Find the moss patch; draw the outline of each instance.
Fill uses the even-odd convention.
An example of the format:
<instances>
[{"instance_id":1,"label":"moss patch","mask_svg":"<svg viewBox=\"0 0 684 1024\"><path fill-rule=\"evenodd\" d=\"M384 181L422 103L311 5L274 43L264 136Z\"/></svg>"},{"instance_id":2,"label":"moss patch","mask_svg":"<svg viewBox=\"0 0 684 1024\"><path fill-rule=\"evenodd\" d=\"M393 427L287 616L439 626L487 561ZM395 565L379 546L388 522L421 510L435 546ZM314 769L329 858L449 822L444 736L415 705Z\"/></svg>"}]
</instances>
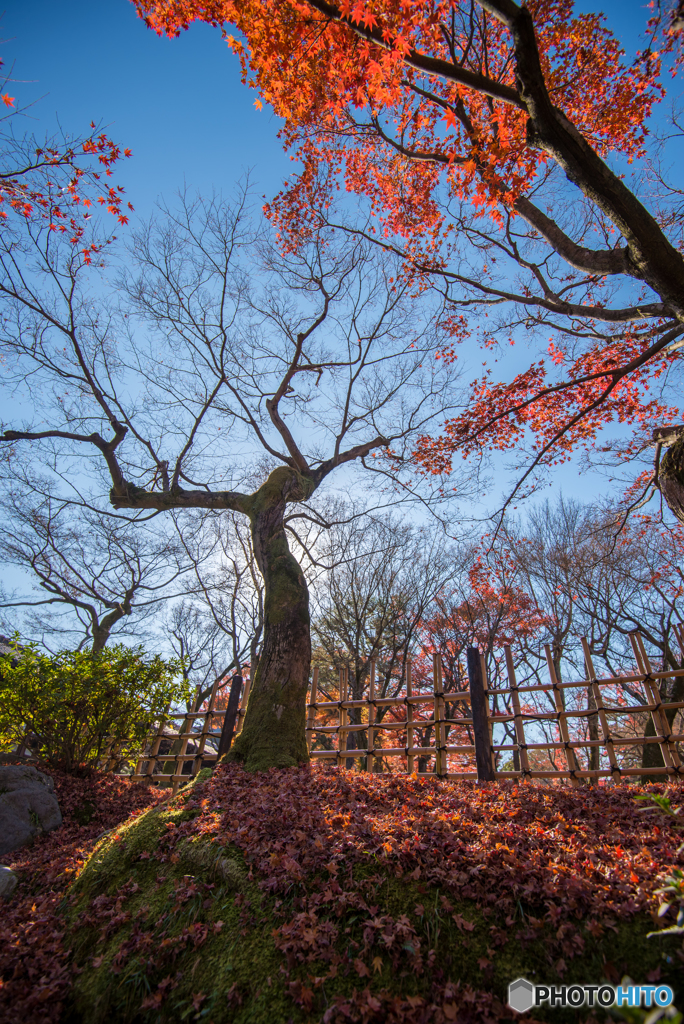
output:
<instances>
[{"instance_id":1,"label":"moss patch","mask_svg":"<svg viewBox=\"0 0 684 1024\"><path fill-rule=\"evenodd\" d=\"M508 983L520 975L540 984L619 982L627 974L639 983L655 978L670 984L683 1001L681 937L645 938L654 927L657 877L676 850L677 832L664 820L657 829L634 811L633 791L566 791L495 784L485 788L427 780L357 775L343 771L297 769L254 776L227 764L208 779L206 772L180 794L104 837L73 887L67 912L70 936L79 970L68 1015L69 1024L109 1021L126 1024L183 1020L276 1024L302 1021L435 1024L522 1019L504 1007ZM543 1011L537 1020L590 1021L587 1011Z\"/></svg>"}]
</instances>

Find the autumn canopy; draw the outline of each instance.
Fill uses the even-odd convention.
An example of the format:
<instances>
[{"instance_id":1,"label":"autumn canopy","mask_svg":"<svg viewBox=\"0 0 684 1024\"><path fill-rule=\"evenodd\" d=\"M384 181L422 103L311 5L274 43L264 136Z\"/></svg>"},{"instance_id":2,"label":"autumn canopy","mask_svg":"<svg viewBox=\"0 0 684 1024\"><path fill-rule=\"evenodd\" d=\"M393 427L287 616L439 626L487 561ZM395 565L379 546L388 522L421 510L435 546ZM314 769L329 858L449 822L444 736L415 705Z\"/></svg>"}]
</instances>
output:
<instances>
[{"instance_id":1,"label":"autumn canopy","mask_svg":"<svg viewBox=\"0 0 684 1024\"><path fill-rule=\"evenodd\" d=\"M660 49L671 66L676 66L677 22L659 6L647 27L650 43L630 64L600 14L575 14L569 0L518 5L510 0L467 2L408 0L327 3L322 0L199 3L135 0L139 12L153 30L173 36L198 19L219 27L242 63L244 77L285 121L281 136L304 164L268 209L284 238L294 244L330 213L339 188L365 198L371 218L365 230L379 243L402 254L407 277L439 288L444 296L444 316L455 345L440 356L454 359L458 345L471 336L493 348L523 330L538 334L540 357L500 383L489 368L473 385L466 411L445 422L438 436L425 436L417 448L417 460L428 473L451 471L454 453L516 449L532 438L518 485L523 487L538 468L566 459L577 446L595 447L599 430L611 422L631 425L633 432L621 440L623 459L638 455L656 427L670 444L677 411L654 391L670 370L684 330L684 266L671 189L656 212L647 208L629 184L633 172L645 162L649 116L662 94ZM676 515L680 510L679 449L675 444L658 472L642 472L635 492L660 484Z\"/></svg>"}]
</instances>

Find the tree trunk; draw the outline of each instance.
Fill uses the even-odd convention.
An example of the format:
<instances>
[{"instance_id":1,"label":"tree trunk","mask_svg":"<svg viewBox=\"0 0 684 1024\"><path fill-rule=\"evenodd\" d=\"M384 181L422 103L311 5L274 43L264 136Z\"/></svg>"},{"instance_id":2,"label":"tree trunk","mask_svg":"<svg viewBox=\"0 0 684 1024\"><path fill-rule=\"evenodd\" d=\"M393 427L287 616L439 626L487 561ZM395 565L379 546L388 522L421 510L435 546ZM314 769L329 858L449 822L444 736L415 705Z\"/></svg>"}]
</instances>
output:
<instances>
[{"instance_id":1,"label":"tree trunk","mask_svg":"<svg viewBox=\"0 0 684 1024\"><path fill-rule=\"evenodd\" d=\"M93 608L91 609L92 633L93 641L91 649L92 654L100 654L105 648L108 642L112 628L121 618L131 613L131 599L133 592L129 590L121 603L115 606L99 620Z\"/></svg>"},{"instance_id":2,"label":"tree trunk","mask_svg":"<svg viewBox=\"0 0 684 1024\"><path fill-rule=\"evenodd\" d=\"M243 728L226 758L242 762L247 770L254 771L293 766L310 760L305 735L305 715L311 656L310 624L308 591L301 567L290 552L284 528L284 515L287 501L303 500L314 490L313 484L291 469L280 467L271 474L266 482L255 494L249 511L255 556L264 580L264 639L250 694Z\"/></svg>"},{"instance_id":3,"label":"tree trunk","mask_svg":"<svg viewBox=\"0 0 684 1024\"><path fill-rule=\"evenodd\" d=\"M684 700L684 680L678 679L672 681L666 680L660 681L659 692L664 703L674 703ZM650 743L643 746L642 761L642 768L664 767L663 755L659 744ZM649 713L644 732L645 737L655 736L656 732L652 714ZM677 709L670 709L665 712L668 723L671 729L678 713ZM640 778L640 783L644 785L658 781L658 776L646 775Z\"/></svg>"}]
</instances>

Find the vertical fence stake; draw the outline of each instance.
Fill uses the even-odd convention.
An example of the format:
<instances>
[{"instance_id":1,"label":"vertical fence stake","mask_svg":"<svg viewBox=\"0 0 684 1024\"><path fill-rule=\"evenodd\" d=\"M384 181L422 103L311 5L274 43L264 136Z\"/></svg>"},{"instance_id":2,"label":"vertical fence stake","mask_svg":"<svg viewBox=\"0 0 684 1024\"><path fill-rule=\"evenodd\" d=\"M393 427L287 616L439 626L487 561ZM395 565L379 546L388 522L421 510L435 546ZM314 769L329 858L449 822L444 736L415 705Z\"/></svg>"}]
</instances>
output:
<instances>
[{"instance_id":1,"label":"vertical fence stake","mask_svg":"<svg viewBox=\"0 0 684 1024\"><path fill-rule=\"evenodd\" d=\"M671 730L666 713L662 706L660 692L657 682L650 678L652 668L640 633L636 631L629 635L633 650L640 671L644 673L643 683L650 704L655 706L655 710L651 714L656 736L660 737L660 747L664 766L673 769L673 775L675 766L681 767L681 762L674 741L670 740Z\"/></svg>"},{"instance_id":2,"label":"vertical fence stake","mask_svg":"<svg viewBox=\"0 0 684 1024\"><path fill-rule=\"evenodd\" d=\"M616 758L613 742L599 685L597 682L592 658L586 638L582 637L581 640L589 684L593 694L597 713L603 736L603 741L609 760L611 775L614 781L619 781L621 777L621 771Z\"/></svg>"},{"instance_id":3,"label":"vertical fence stake","mask_svg":"<svg viewBox=\"0 0 684 1024\"><path fill-rule=\"evenodd\" d=\"M435 734L435 772L438 777L444 777L447 773L446 745L444 720L445 716L445 704L443 691L441 656L437 653L433 653L433 679Z\"/></svg>"},{"instance_id":4,"label":"vertical fence stake","mask_svg":"<svg viewBox=\"0 0 684 1024\"><path fill-rule=\"evenodd\" d=\"M310 754L313 743L314 737L314 729L313 729L317 707L316 701L318 684L319 669L316 665L313 670L313 675L307 714L306 735L307 748Z\"/></svg>"},{"instance_id":5,"label":"vertical fence stake","mask_svg":"<svg viewBox=\"0 0 684 1024\"><path fill-rule=\"evenodd\" d=\"M559 686L550 646L546 644L545 651L549 675L551 682L558 719L560 736L564 746L564 752L572 786L582 788L582 780L575 775L578 765L574 749L570 745L570 740L566 714L562 692Z\"/></svg>"},{"instance_id":6,"label":"vertical fence stake","mask_svg":"<svg viewBox=\"0 0 684 1024\"><path fill-rule=\"evenodd\" d=\"M467 647L467 661L470 692L477 773L479 781L494 781L495 775L492 765L492 754L489 730L489 717L485 705L488 699L485 690L479 651L477 647Z\"/></svg>"},{"instance_id":7,"label":"vertical fence stake","mask_svg":"<svg viewBox=\"0 0 684 1024\"><path fill-rule=\"evenodd\" d=\"M157 733L150 750L148 764L145 774L150 777L152 776L157 762L157 756L167 718L171 705L169 701L161 718Z\"/></svg>"},{"instance_id":8,"label":"vertical fence stake","mask_svg":"<svg viewBox=\"0 0 684 1024\"><path fill-rule=\"evenodd\" d=\"M484 654L480 653L480 662L481 674L485 698L484 703L485 714L487 719L489 743L491 754L491 763L494 774L494 778L496 778L496 754L494 750L493 725L489 700L489 693L488 680L485 657ZM471 715L472 713L472 705L471 707Z\"/></svg>"},{"instance_id":9,"label":"vertical fence stake","mask_svg":"<svg viewBox=\"0 0 684 1024\"><path fill-rule=\"evenodd\" d=\"M338 722L338 750L337 763L339 767L342 764L343 756L347 748L347 734L345 728L348 716L346 708L343 706L347 699L347 684L348 680L347 671L347 666L342 666L339 670L339 692L340 700Z\"/></svg>"},{"instance_id":10,"label":"vertical fence stake","mask_svg":"<svg viewBox=\"0 0 684 1024\"><path fill-rule=\"evenodd\" d=\"M182 776L183 769L185 762L183 758L186 752L189 739L189 733L194 723L194 718L190 717L191 713L199 709L199 700L200 688L196 687L195 697L179 731L179 748L176 755L176 760L172 762L173 766L171 777L173 789L173 796L177 794L181 780L176 776Z\"/></svg>"},{"instance_id":11,"label":"vertical fence stake","mask_svg":"<svg viewBox=\"0 0 684 1024\"><path fill-rule=\"evenodd\" d=\"M201 768L206 741L208 735L220 682L222 677L218 677L213 683L209 698L202 728L198 738L198 748L192 764L191 775L196 776Z\"/></svg>"},{"instance_id":12,"label":"vertical fence stake","mask_svg":"<svg viewBox=\"0 0 684 1024\"><path fill-rule=\"evenodd\" d=\"M406 707L406 715L407 723L406 736L407 758L407 770L410 775L414 770L414 755L408 752L414 745L414 729L412 724L414 720L414 708L412 703L407 698ZM409 699L412 695L412 662L410 656L407 656L405 666L406 696Z\"/></svg>"},{"instance_id":13,"label":"vertical fence stake","mask_svg":"<svg viewBox=\"0 0 684 1024\"><path fill-rule=\"evenodd\" d=\"M373 751L375 742L373 724L375 720L375 714L376 710L375 705L376 660L371 657L370 664L369 699L368 702L368 739L366 765L366 770L372 773L374 766L374 754L370 752Z\"/></svg>"},{"instance_id":14,"label":"vertical fence stake","mask_svg":"<svg viewBox=\"0 0 684 1024\"><path fill-rule=\"evenodd\" d=\"M514 715L514 725L516 737L516 744L518 751L523 778L530 778L530 768L524 731L524 727L512 654L509 644L504 646L506 663Z\"/></svg>"}]
</instances>

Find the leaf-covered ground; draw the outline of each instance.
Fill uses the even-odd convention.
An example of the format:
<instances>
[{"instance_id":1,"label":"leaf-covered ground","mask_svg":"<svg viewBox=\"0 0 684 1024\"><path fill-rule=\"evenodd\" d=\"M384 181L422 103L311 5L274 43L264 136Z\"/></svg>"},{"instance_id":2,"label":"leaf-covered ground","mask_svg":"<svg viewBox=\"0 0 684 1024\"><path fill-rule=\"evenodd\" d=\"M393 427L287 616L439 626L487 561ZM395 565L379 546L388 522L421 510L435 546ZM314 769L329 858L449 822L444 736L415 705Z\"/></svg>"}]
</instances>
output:
<instances>
[{"instance_id":1,"label":"leaf-covered ground","mask_svg":"<svg viewBox=\"0 0 684 1024\"><path fill-rule=\"evenodd\" d=\"M105 774L78 778L40 767L53 778L63 817L61 828L38 839L30 846L4 856L1 861L15 870L19 878L19 884L10 900L0 901L0 1021L10 1024L54 1024L62 1017L64 999L71 989L73 965L64 936L65 921L61 909L67 888L90 855L102 833L161 800L167 794L155 787L130 784Z\"/></svg>"},{"instance_id":2,"label":"leaf-covered ground","mask_svg":"<svg viewBox=\"0 0 684 1024\"><path fill-rule=\"evenodd\" d=\"M43 986L44 1002L27 1001L8 1019L35 1022L150 1024L175 1020L269 1024L294 1022L443 1024L521 1019L505 1008L507 983L521 974L540 983L661 980L674 986L680 1007L684 996L684 953L681 936L646 939L646 932L674 923L667 917L656 922L659 880L678 862L675 852L682 838L674 820L661 813L638 813L634 787L576 790L506 783L483 786L395 776L373 776L314 766L252 775L228 764L103 838L58 911L66 873L77 871L93 839L71 824L68 856L57 834L38 841L29 855L36 872L31 883L27 859L24 888L9 905L14 922L14 961L21 973L2 990L6 1012L32 970ZM538 1019L592 1021L588 1010L541 1013ZM128 786L130 803L159 800L156 792ZM50 860L48 846L57 860L52 886L41 874ZM28 886L32 884L43 903L31 908ZM677 801L682 789L653 788ZM44 955L30 945L40 934ZM130 808L121 797L122 819Z\"/></svg>"}]
</instances>

